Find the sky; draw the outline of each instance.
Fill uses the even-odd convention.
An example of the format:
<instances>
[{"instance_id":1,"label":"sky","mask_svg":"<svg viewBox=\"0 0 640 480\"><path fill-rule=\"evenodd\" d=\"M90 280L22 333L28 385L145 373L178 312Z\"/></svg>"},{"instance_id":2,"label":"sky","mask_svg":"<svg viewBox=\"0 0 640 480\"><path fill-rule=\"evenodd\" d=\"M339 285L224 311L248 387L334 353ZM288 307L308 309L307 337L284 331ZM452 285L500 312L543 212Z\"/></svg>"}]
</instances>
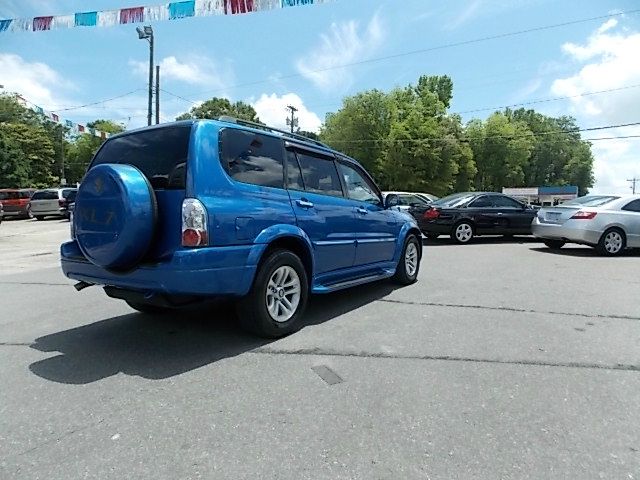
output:
<instances>
[{"instance_id":1,"label":"sky","mask_svg":"<svg viewBox=\"0 0 640 480\"><path fill-rule=\"evenodd\" d=\"M464 121L485 117L507 105L529 107L548 115L572 115L582 129L640 122L640 4L635 0L454 0L337 0L324 4L274 10L243 15L198 17L152 23L155 35L155 61L161 68L161 122L167 122L205 100L215 96L252 103L263 123L286 129L287 105L297 106L300 129L318 131L327 113L338 110L345 96L374 88L386 91L416 82L420 75L449 75L455 84L450 112L460 113ZM147 124L148 44L137 36L135 23L110 27L86 27L37 32L0 32L0 83L6 92L17 92L31 102L80 124L99 118L113 119L132 129ZM582 132L583 138L593 138L596 184L592 192L630 193L630 177L640 177L640 138L609 138L640 136L640 125ZM68 14L161 4L157 0L0 0L0 19Z\"/></svg>"}]
</instances>

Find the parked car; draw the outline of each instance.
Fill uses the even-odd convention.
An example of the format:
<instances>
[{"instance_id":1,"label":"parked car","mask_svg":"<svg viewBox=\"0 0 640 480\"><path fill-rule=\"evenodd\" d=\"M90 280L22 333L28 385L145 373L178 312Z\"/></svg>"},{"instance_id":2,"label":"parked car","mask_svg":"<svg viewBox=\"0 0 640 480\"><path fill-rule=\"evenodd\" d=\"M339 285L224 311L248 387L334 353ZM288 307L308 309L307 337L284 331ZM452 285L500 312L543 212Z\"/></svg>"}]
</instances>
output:
<instances>
[{"instance_id":1,"label":"parked car","mask_svg":"<svg viewBox=\"0 0 640 480\"><path fill-rule=\"evenodd\" d=\"M3 205L0 201L0 224L2 223L4 211L3 209Z\"/></svg>"},{"instance_id":2,"label":"parked car","mask_svg":"<svg viewBox=\"0 0 640 480\"><path fill-rule=\"evenodd\" d=\"M543 240L550 249L560 249L567 243L575 243L595 247L601 254L611 256L620 255L627 248L640 248L640 195L587 195L554 207L545 207L539 210L532 226L534 236Z\"/></svg>"},{"instance_id":3,"label":"parked car","mask_svg":"<svg viewBox=\"0 0 640 480\"><path fill-rule=\"evenodd\" d=\"M488 235L531 235L531 222L536 214L534 209L504 194L491 192L466 192L451 195L440 199L432 203L430 208L424 212L423 216L419 223L421 229L428 238L436 238L441 235L448 235L457 242L461 244L469 243L475 236Z\"/></svg>"},{"instance_id":4,"label":"parked car","mask_svg":"<svg viewBox=\"0 0 640 480\"><path fill-rule=\"evenodd\" d=\"M77 289L93 284L104 285L107 295L126 301L132 308L144 312L156 312L213 297L231 297L237 300L240 323L247 329L265 337L278 337L299 329L309 293L322 294L389 277L404 285L417 281L422 249L419 227L413 217L393 209L399 197L389 194L385 203L377 186L359 163L315 140L248 122L227 118L219 120L190 120L135 130L110 137L97 152L77 193L72 225L73 240L61 246L62 271L70 278L78 280Z\"/></svg>"},{"instance_id":5,"label":"parked car","mask_svg":"<svg viewBox=\"0 0 640 480\"><path fill-rule=\"evenodd\" d=\"M59 188L55 189L48 189L36 191L31 198L30 203L31 212L37 220L42 220L48 216L55 216L64 218L68 216L67 207L67 199L78 190L74 188Z\"/></svg>"},{"instance_id":6,"label":"parked car","mask_svg":"<svg viewBox=\"0 0 640 480\"><path fill-rule=\"evenodd\" d=\"M36 189L0 189L0 199L4 206L4 213L6 217L13 216L21 218L34 218L30 208L30 199Z\"/></svg>"},{"instance_id":7,"label":"parked car","mask_svg":"<svg viewBox=\"0 0 640 480\"><path fill-rule=\"evenodd\" d=\"M419 221L422 217L424 213L430 206L433 201L428 199L423 194L406 192L397 192L383 192L383 198L386 198L390 194L398 195L398 204L395 208L410 214Z\"/></svg>"},{"instance_id":8,"label":"parked car","mask_svg":"<svg viewBox=\"0 0 640 480\"><path fill-rule=\"evenodd\" d=\"M63 216L68 219L72 218L71 217L71 213L73 209L75 203L75 199L77 194L77 190L72 190L74 191L69 192L64 201L62 205L63 211Z\"/></svg>"}]
</instances>

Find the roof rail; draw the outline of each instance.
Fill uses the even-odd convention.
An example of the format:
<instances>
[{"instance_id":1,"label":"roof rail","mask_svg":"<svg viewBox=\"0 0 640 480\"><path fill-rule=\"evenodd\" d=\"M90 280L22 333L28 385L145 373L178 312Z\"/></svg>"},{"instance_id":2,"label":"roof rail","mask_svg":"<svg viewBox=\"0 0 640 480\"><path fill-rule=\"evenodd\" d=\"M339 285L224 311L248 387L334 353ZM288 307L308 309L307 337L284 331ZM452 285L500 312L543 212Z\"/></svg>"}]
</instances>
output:
<instances>
[{"instance_id":1,"label":"roof rail","mask_svg":"<svg viewBox=\"0 0 640 480\"><path fill-rule=\"evenodd\" d=\"M262 124L224 115L217 118L219 121L241 125L272 132L277 132L283 135L297 140L315 144L324 148L330 149L332 148L320 141L312 139L306 136L271 127Z\"/></svg>"}]
</instances>

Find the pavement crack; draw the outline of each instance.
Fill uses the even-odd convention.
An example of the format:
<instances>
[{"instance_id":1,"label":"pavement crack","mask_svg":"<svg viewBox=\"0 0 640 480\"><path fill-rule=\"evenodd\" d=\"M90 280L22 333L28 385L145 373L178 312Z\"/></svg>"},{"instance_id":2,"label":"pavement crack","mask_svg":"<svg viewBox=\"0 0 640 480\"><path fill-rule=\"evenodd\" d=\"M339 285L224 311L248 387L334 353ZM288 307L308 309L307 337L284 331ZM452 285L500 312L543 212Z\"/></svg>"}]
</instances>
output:
<instances>
[{"instance_id":1,"label":"pavement crack","mask_svg":"<svg viewBox=\"0 0 640 480\"><path fill-rule=\"evenodd\" d=\"M317 348L304 348L288 350L269 347L261 347L251 351L250 353L259 354L282 355L325 356L339 357L372 358L407 360L441 361L496 364L531 366L554 367L574 368L603 370L640 371L640 365L626 364L606 364L579 362L555 362L538 360L494 359L467 357L448 355L407 355L378 352L355 351L351 352Z\"/></svg>"},{"instance_id":2,"label":"pavement crack","mask_svg":"<svg viewBox=\"0 0 640 480\"><path fill-rule=\"evenodd\" d=\"M436 302L421 302L390 299L378 299L379 302L391 303L409 305L428 306L454 308L460 308L510 312L521 313L528 313L546 315L568 316L573 317L601 319L631 320L636 321L640 321L640 317L635 316L608 314L591 314L566 312L544 311L501 306L497 307L483 305L463 304L446 303Z\"/></svg>"}]
</instances>

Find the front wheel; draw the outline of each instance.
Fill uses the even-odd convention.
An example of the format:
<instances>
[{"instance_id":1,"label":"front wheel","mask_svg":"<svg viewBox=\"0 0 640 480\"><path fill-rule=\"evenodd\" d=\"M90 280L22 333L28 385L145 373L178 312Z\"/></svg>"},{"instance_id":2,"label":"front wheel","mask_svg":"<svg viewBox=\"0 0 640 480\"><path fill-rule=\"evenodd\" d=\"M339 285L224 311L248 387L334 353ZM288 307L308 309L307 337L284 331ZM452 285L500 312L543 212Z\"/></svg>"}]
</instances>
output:
<instances>
[{"instance_id":1,"label":"front wheel","mask_svg":"<svg viewBox=\"0 0 640 480\"><path fill-rule=\"evenodd\" d=\"M251 290L237 305L239 319L242 327L246 330L259 336L269 338L277 338L297 331L302 325L302 317L307 304L309 287L305 269L299 257L290 251L284 250L275 250L262 263L258 270Z\"/></svg>"},{"instance_id":2,"label":"front wheel","mask_svg":"<svg viewBox=\"0 0 640 480\"><path fill-rule=\"evenodd\" d=\"M416 282L420 265L420 248L418 239L415 235L411 234L406 239L402 254L394 276L394 280L401 285L408 285Z\"/></svg>"},{"instance_id":3,"label":"front wheel","mask_svg":"<svg viewBox=\"0 0 640 480\"><path fill-rule=\"evenodd\" d=\"M606 231L602 236L596 248L601 255L612 256L617 256L623 253L626 248L626 238L625 234L621 229L613 228Z\"/></svg>"},{"instance_id":4,"label":"front wheel","mask_svg":"<svg viewBox=\"0 0 640 480\"><path fill-rule=\"evenodd\" d=\"M462 244L467 244L473 239L474 235L474 231L473 227L470 222L465 221L457 223L453 230L452 237L457 243Z\"/></svg>"}]
</instances>

